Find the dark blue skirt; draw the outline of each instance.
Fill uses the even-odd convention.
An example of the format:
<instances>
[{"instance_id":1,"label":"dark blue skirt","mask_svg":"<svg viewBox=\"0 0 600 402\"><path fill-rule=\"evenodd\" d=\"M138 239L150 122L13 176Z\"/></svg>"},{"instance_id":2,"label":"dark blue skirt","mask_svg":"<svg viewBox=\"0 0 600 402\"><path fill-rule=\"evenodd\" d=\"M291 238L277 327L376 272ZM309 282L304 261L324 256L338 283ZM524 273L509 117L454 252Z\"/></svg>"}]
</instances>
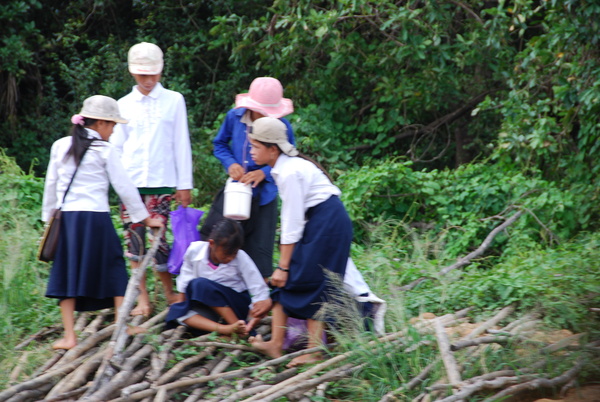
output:
<instances>
[{"instance_id":1,"label":"dark blue skirt","mask_svg":"<svg viewBox=\"0 0 600 402\"><path fill-rule=\"evenodd\" d=\"M251 299L248 291L238 293L234 290L211 280L204 278L197 278L190 281L186 289L186 300L182 302L171 305L169 311L165 320L168 328L176 327L178 324L177 319L185 315L191 310L195 310L200 314L214 321L218 321L219 317L211 310L205 307L230 307L238 318L245 321L248 316ZM208 314L201 314L202 310L206 310Z\"/></svg>"},{"instance_id":2,"label":"dark blue skirt","mask_svg":"<svg viewBox=\"0 0 600 402\"><path fill-rule=\"evenodd\" d=\"M90 311L113 307L115 296L124 296L128 282L128 276L124 259L121 241L114 228L109 213L105 212L73 211L64 211L62 215L60 237L55 258L51 271L46 296L63 300L69 298L76 298L76 311Z\"/></svg>"},{"instance_id":3,"label":"dark blue skirt","mask_svg":"<svg viewBox=\"0 0 600 402\"><path fill-rule=\"evenodd\" d=\"M339 290L332 291L332 283L327 277L324 270L332 272L343 278L348 260L353 233L352 223L340 199L336 196L332 196L327 200L309 209L307 213L307 222L301 240L295 245L290 265L290 273L285 287L275 289L272 294L272 299L281 303L286 314L294 318L307 319L313 317L327 299L328 295L339 293Z\"/></svg>"}]
</instances>

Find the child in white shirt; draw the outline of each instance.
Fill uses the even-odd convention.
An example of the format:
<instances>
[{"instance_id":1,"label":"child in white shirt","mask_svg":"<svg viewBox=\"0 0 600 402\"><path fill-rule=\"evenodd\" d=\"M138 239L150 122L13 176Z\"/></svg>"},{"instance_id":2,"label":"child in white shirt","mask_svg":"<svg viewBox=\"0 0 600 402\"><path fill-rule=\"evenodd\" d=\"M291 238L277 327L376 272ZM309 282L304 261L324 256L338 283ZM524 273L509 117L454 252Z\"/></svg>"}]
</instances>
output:
<instances>
[{"instance_id":1,"label":"child in white shirt","mask_svg":"<svg viewBox=\"0 0 600 402\"><path fill-rule=\"evenodd\" d=\"M192 160L186 108L184 97L180 93L164 88L160 82L163 66L163 52L156 44L142 42L131 47L128 54L128 70L137 83L130 93L119 100L119 107L123 115L129 122L116 128L111 140L121 153L121 159L127 173L138 189L141 197L153 217L160 219L167 225L171 208L172 197L185 208L191 203L192 175ZM123 204L122 214L128 251L127 255L131 262L132 268L137 268L145 246L145 228L131 221L128 209ZM179 300L179 296L173 290L172 274L168 272L168 261L170 247L164 235L155 257L157 270L162 283L166 298L169 305ZM137 307L130 313L133 315L150 315L151 309L144 278L140 284L140 294Z\"/></svg>"},{"instance_id":2,"label":"child in white shirt","mask_svg":"<svg viewBox=\"0 0 600 402\"><path fill-rule=\"evenodd\" d=\"M42 221L49 221L52 209L61 208L62 212L59 240L49 279L46 296L59 300L65 334L63 338L54 343L53 349L72 349L77 343L77 337L74 331L74 311L91 311L115 306L117 312L122 302L128 283L128 277L122 250L121 241L111 221L108 197L109 184L113 187L130 211L132 221L154 227L163 227L162 221L150 218L150 214L140 199L137 190L125 172L116 150L108 141L116 124L128 122L120 116L117 103L113 98L97 95L85 100L81 112L72 117L72 135L58 140L52 145L50 160L46 175L42 211Z\"/></svg>"},{"instance_id":3,"label":"child in white shirt","mask_svg":"<svg viewBox=\"0 0 600 402\"><path fill-rule=\"evenodd\" d=\"M230 219L223 219L215 225L207 241L193 242L186 252L181 270L177 280L177 288L180 293L185 294L185 301L172 305L166 319L168 327L175 327L178 323L189 326L197 334L205 333L214 331L223 335L230 335L234 333L246 336L259 319L268 313L272 304L269 294L269 290L260 272L252 260L241 248L244 240L242 227L237 221ZM248 323L244 320L249 316L253 319Z\"/></svg>"}]
</instances>

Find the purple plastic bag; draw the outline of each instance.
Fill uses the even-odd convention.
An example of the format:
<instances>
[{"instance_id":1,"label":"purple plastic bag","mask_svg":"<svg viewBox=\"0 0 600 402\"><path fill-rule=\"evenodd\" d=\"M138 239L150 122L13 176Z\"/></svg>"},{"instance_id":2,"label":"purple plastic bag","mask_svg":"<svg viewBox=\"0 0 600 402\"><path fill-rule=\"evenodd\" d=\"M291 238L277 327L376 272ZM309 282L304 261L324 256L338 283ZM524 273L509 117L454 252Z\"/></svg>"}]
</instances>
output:
<instances>
[{"instance_id":1,"label":"purple plastic bag","mask_svg":"<svg viewBox=\"0 0 600 402\"><path fill-rule=\"evenodd\" d=\"M180 205L177 209L170 214L172 231L174 239L168 261L168 271L173 274L179 274L183 261L184 255L190 243L200 240L200 235L197 226L204 212L190 207L185 208Z\"/></svg>"},{"instance_id":2,"label":"purple plastic bag","mask_svg":"<svg viewBox=\"0 0 600 402\"><path fill-rule=\"evenodd\" d=\"M297 351L306 348L307 344L308 336L307 321L305 320L288 317L287 320L285 336L282 349L288 351ZM327 338L324 332L322 340L324 344L327 344Z\"/></svg>"}]
</instances>

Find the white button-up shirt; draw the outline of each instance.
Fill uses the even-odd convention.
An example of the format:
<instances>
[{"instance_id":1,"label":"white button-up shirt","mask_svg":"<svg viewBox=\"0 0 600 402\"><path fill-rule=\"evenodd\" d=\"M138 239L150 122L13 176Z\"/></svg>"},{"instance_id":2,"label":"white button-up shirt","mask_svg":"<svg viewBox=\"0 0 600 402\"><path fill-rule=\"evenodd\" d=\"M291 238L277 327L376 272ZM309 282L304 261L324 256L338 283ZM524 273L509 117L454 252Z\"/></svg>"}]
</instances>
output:
<instances>
[{"instance_id":1,"label":"white button-up shirt","mask_svg":"<svg viewBox=\"0 0 600 402\"><path fill-rule=\"evenodd\" d=\"M209 266L209 242L197 241L190 244L184 256L184 260L179 275L176 280L177 288L180 293L185 293L189 282L197 278L205 278L230 288L239 293L248 290L252 299L252 304L259 301L269 299L270 296L269 289L254 262L244 250L239 250L236 257L230 262L226 264L220 264L215 270Z\"/></svg>"},{"instance_id":2,"label":"white button-up shirt","mask_svg":"<svg viewBox=\"0 0 600 402\"><path fill-rule=\"evenodd\" d=\"M325 201L333 195L339 196L341 192L337 186L333 185L327 176L313 163L300 157L292 157L281 153L270 173L275 180L282 201L281 214L281 244L294 244L302 238L305 224L305 215L308 209Z\"/></svg>"},{"instance_id":3,"label":"white button-up shirt","mask_svg":"<svg viewBox=\"0 0 600 402\"><path fill-rule=\"evenodd\" d=\"M150 188L171 187L180 190L193 189L191 146L190 142L185 101L180 93L166 89L159 82L147 96L142 94L134 85L132 92L118 101L120 114L130 121L126 124L121 124L116 126L110 140L119 150L122 155L122 162L131 179L138 188Z\"/></svg>"},{"instance_id":4,"label":"white button-up shirt","mask_svg":"<svg viewBox=\"0 0 600 402\"><path fill-rule=\"evenodd\" d=\"M82 211L109 212L108 192L110 183L126 206L134 222L140 222L149 216L148 212L140 197L139 192L127 175L121 163L118 152L110 143L103 141L97 132L87 128L88 137L96 139L85 154L77 171L62 208L63 211ZM50 159L46 175L42 209L42 221L48 221L52 209L60 207L66 190L77 167L72 157L65 160L65 156L72 145L72 136L59 139L52 145Z\"/></svg>"}]
</instances>

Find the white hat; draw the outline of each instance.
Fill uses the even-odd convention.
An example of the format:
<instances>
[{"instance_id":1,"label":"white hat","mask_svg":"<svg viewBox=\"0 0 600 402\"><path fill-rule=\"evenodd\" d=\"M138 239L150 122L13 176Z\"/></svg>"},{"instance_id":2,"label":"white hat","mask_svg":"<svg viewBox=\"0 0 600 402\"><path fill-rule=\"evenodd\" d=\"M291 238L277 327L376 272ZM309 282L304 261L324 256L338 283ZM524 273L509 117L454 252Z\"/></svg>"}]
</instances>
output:
<instances>
[{"instance_id":1,"label":"white hat","mask_svg":"<svg viewBox=\"0 0 600 402\"><path fill-rule=\"evenodd\" d=\"M289 156L297 156L299 153L297 149L288 141L286 125L279 119L271 117L263 117L254 121L252 127L252 131L249 135L249 138L260 142L276 144L282 152Z\"/></svg>"},{"instance_id":2,"label":"white hat","mask_svg":"<svg viewBox=\"0 0 600 402\"><path fill-rule=\"evenodd\" d=\"M130 73L144 75L156 75L161 73L163 69L163 52L157 45L146 42L141 42L131 47L128 53L128 68Z\"/></svg>"},{"instance_id":3,"label":"white hat","mask_svg":"<svg viewBox=\"0 0 600 402\"><path fill-rule=\"evenodd\" d=\"M84 117L101 120L111 121L124 124L129 121L120 116L120 114L117 101L109 97L101 95L95 95L84 100L84 103L79 115Z\"/></svg>"}]
</instances>

